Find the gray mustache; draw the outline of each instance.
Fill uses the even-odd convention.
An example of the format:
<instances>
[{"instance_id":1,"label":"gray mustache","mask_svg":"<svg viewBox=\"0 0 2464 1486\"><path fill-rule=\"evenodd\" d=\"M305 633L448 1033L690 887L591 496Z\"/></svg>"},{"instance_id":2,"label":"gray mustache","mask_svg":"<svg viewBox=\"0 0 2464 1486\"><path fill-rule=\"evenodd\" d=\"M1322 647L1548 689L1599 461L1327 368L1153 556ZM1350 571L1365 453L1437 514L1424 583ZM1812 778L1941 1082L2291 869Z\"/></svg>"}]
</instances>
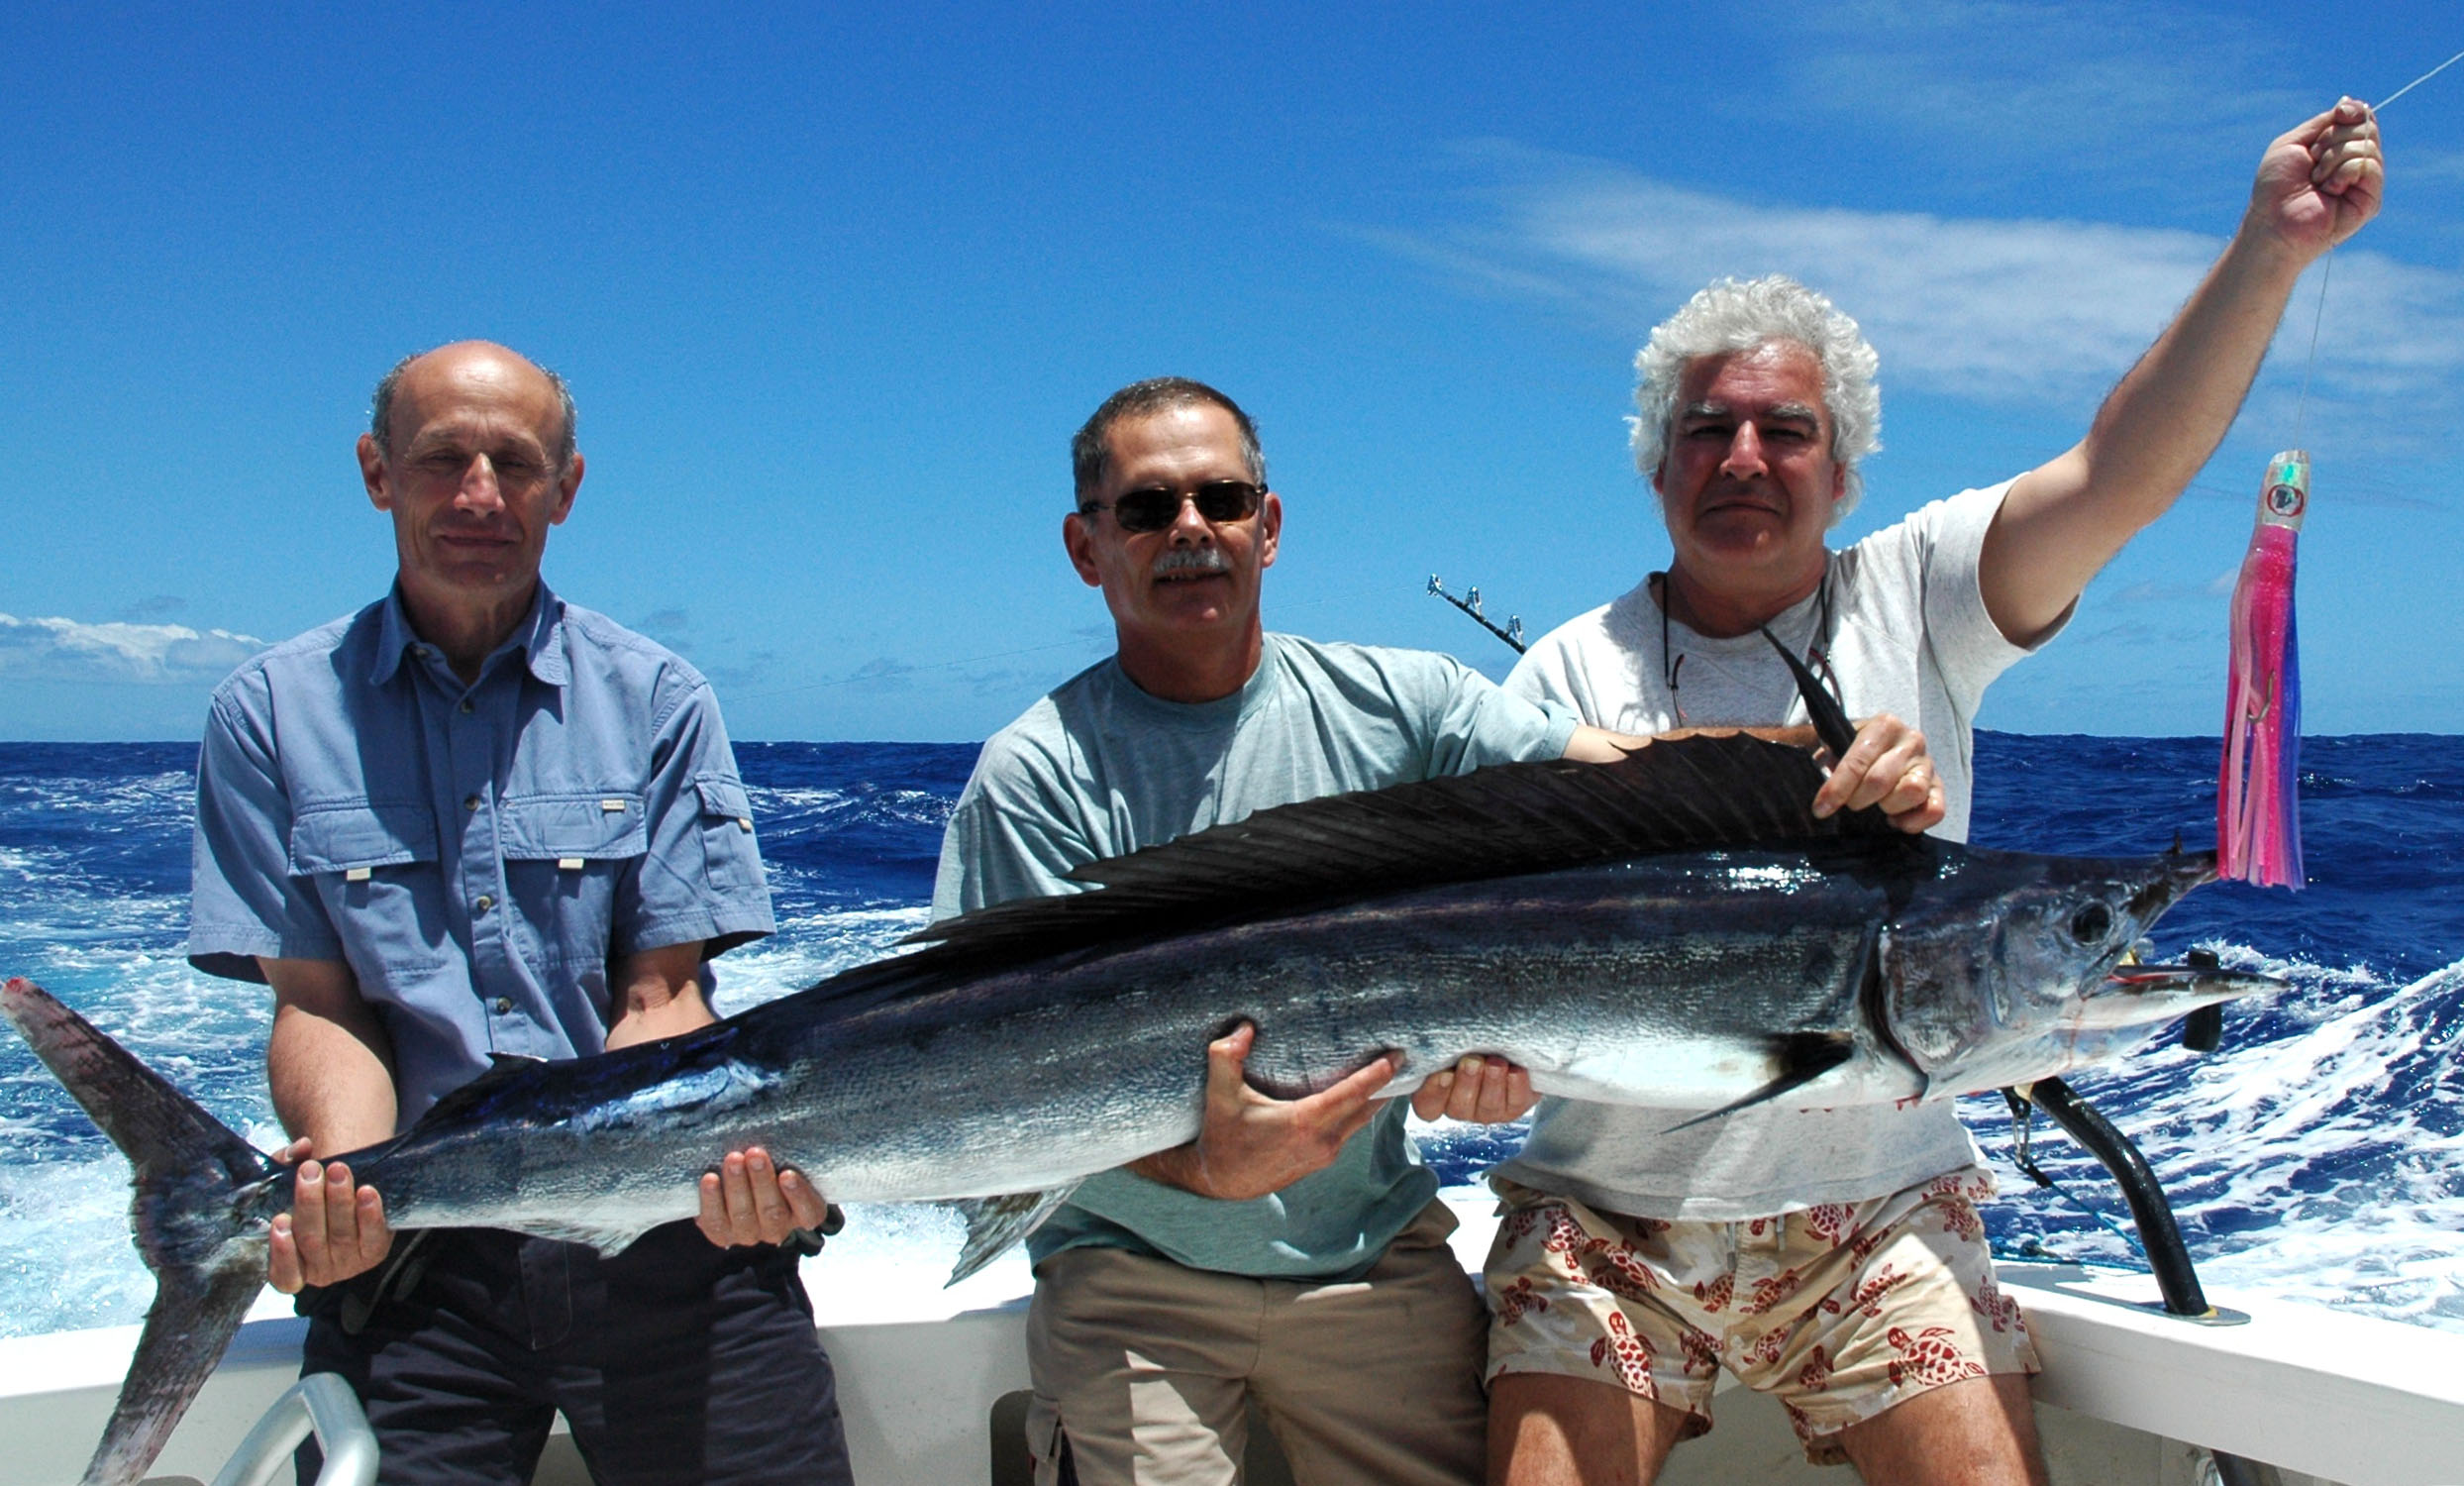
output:
<instances>
[{"instance_id":1,"label":"gray mustache","mask_svg":"<svg viewBox=\"0 0 2464 1486\"><path fill-rule=\"evenodd\" d=\"M1229 571L1228 562L1221 550L1211 547L1176 549L1158 558L1151 570L1153 576L1159 578L1175 573L1191 572L1203 574L1223 574Z\"/></svg>"}]
</instances>

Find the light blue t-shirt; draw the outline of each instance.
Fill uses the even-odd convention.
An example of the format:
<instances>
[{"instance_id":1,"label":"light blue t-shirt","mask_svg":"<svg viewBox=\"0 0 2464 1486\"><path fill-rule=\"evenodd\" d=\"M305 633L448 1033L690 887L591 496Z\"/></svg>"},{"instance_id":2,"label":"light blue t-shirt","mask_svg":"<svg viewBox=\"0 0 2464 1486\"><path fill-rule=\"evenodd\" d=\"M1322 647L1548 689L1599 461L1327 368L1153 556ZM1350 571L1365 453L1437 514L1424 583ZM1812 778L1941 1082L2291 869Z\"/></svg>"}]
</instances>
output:
<instances>
[{"instance_id":1,"label":"light blue t-shirt","mask_svg":"<svg viewBox=\"0 0 2464 1486\"><path fill-rule=\"evenodd\" d=\"M948 827L939 864L934 909L938 918L1017 898L1084 891L1069 870L1300 799L1469 772L1487 764L1561 756L1578 723L1568 711L1512 698L1456 660L1433 653L1328 644L1269 633L1259 668L1240 691L1210 703L1174 703L1143 692L1111 659L1079 674L987 741ZM1238 1203L1207 1199L1119 1170L1094 1176L1027 1240L1035 1261L1071 1246L1103 1245L1161 1256L1191 1267L1255 1276L1344 1280L1364 1273L1438 1190L1404 1133L1404 1104L1397 1100L1326 1168L1269 1197Z\"/></svg>"},{"instance_id":2,"label":"light blue t-shirt","mask_svg":"<svg viewBox=\"0 0 2464 1486\"><path fill-rule=\"evenodd\" d=\"M774 928L749 804L707 682L679 657L588 610L562 602L542 584L530 613L466 688L436 649L417 638L395 594L253 658L216 690L200 756L189 960L209 974L261 982L256 956L346 961L392 1042L399 1123L406 1127L442 1096L488 1069L491 1053L558 1059L599 1052L614 1011L607 975L611 955L700 941L711 954Z\"/></svg>"}]
</instances>

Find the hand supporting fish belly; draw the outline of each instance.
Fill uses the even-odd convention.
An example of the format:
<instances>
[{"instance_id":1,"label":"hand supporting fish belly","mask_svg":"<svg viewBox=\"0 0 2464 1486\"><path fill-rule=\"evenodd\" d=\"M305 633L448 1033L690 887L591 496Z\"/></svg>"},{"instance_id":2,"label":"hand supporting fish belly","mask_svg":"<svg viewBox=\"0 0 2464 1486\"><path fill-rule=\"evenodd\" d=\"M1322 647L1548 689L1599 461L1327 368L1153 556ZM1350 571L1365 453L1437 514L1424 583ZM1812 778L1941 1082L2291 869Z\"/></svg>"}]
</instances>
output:
<instances>
[{"instance_id":1,"label":"hand supporting fish belly","mask_svg":"<svg viewBox=\"0 0 2464 1486\"><path fill-rule=\"evenodd\" d=\"M1346 1142L1376 1116L1382 1105L1376 1098L1397 1072L1396 1060L1382 1053L1324 1090L1279 1100L1251 1085L1244 1066L1257 1035L1255 1026L1245 1022L1207 1045L1207 1072L1200 1128L1195 1139L1132 1161L1132 1172L1204 1197L1241 1202L1272 1194L1332 1163Z\"/></svg>"}]
</instances>

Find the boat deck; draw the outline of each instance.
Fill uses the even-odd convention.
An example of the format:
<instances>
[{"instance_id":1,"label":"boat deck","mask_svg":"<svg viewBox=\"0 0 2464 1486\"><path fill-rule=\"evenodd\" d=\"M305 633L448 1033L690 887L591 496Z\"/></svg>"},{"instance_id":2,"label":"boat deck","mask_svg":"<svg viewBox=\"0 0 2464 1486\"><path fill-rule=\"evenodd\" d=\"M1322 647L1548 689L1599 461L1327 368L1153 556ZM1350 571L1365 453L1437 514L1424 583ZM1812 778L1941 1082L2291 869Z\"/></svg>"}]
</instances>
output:
<instances>
[{"instance_id":1,"label":"boat deck","mask_svg":"<svg viewBox=\"0 0 2464 1486\"><path fill-rule=\"evenodd\" d=\"M2002 1280L2022 1303L2047 1369L2034 1388L2057 1482L2197 1486L2205 1445L2276 1465L2289 1486L2323 1480L2355 1486L2456 1486L2464 1481L2464 1337L2308 1306L2224 1295L2239 1324L2200 1326L2160 1314L2149 1277L2008 1262ZM1022 1297L1002 1305L910 1321L824 1319L820 1334L835 1361L857 1478L867 1486L1010 1486L1027 1480L1021 1426L1026 1375ZM49 1486L77 1479L103 1425L138 1335L135 1326L0 1341L0 1486ZM156 1465L155 1482L209 1481L257 1419L293 1379L304 1323L268 1303L246 1327ZM1670 1483L1841 1481L1845 1476L1806 1465L1777 1405L1733 1386L1719 1396L1717 1430L1678 1450L1664 1479ZM544 1486L586 1481L570 1443L559 1436L539 1474ZM1279 1486L1287 1479L1261 1430L1251 1486Z\"/></svg>"}]
</instances>

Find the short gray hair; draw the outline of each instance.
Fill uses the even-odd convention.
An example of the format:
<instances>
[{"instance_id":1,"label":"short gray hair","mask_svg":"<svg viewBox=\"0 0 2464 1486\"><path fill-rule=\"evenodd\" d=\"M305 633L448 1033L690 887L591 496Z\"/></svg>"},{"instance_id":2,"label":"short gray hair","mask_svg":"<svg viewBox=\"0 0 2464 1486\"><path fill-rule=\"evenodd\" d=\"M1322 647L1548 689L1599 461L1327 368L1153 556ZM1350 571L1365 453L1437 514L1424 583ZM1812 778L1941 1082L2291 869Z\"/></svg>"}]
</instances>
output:
<instances>
[{"instance_id":1,"label":"short gray hair","mask_svg":"<svg viewBox=\"0 0 2464 1486\"><path fill-rule=\"evenodd\" d=\"M406 355L384 373L375 387L370 402L369 431L381 457L391 460L390 418L400 379L412 364L443 346ZM569 466L576 449L577 408L567 383L557 372L530 362L547 379L558 397L563 417L563 430L552 460L560 472Z\"/></svg>"},{"instance_id":2,"label":"short gray hair","mask_svg":"<svg viewBox=\"0 0 2464 1486\"><path fill-rule=\"evenodd\" d=\"M1072 438L1074 493L1078 501L1102 483L1109 471L1108 433L1119 422L1154 416L1180 407L1212 405L1230 414L1239 432L1242 456L1252 482L1264 489L1267 483L1266 464L1254 421L1235 401L1214 387L1190 378L1167 376L1145 379L1120 388L1105 399Z\"/></svg>"},{"instance_id":3,"label":"short gray hair","mask_svg":"<svg viewBox=\"0 0 2464 1486\"><path fill-rule=\"evenodd\" d=\"M1647 478L1656 475L1666 455L1681 380L1689 364L1704 356L1747 351L1778 341L1804 346L1821 367L1824 403L1832 424L1830 457L1845 471L1843 493L1831 516L1834 525L1854 507L1863 492L1858 461L1880 450L1881 397L1876 377L1880 360L1852 318L1837 310L1828 298L1782 274L1747 280L1724 277L1709 284L1654 330L1636 357L1636 405L1631 440L1637 467Z\"/></svg>"}]
</instances>

